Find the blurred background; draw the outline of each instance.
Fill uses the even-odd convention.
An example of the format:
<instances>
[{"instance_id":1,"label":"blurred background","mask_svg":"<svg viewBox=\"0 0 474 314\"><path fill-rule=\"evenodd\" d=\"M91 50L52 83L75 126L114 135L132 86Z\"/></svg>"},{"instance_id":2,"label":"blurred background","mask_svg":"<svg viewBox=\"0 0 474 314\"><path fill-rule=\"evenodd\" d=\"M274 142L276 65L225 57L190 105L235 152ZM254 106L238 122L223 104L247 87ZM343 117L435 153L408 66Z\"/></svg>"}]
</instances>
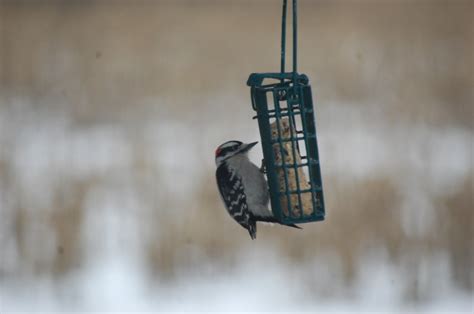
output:
<instances>
[{"instance_id":1,"label":"blurred background","mask_svg":"<svg viewBox=\"0 0 474 314\"><path fill-rule=\"evenodd\" d=\"M473 311L473 132L474 6L472 1L361 0L299 1L299 69L308 75L312 83L327 211L327 221L302 225L304 231L259 224L256 242L226 214L215 185L214 149L228 139L259 140L257 124L253 117L246 79L251 72L278 71L281 1L190 1L0 1L0 311L171 311L175 310L308 311ZM258 165L262 157L260 146L250 156Z\"/></svg>"}]
</instances>

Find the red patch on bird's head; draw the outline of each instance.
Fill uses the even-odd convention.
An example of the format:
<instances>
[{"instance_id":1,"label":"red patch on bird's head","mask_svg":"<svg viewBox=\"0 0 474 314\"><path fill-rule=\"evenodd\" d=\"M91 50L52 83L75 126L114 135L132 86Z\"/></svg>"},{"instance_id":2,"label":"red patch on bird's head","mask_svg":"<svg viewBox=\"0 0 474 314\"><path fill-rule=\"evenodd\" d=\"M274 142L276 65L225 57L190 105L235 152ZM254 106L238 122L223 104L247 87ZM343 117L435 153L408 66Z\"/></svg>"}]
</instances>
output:
<instances>
[{"instance_id":1,"label":"red patch on bird's head","mask_svg":"<svg viewBox=\"0 0 474 314\"><path fill-rule=\"evenodd\" d=\"M215 152L215 155L217 158L218 154L220 154L221 150L221 149L222 148L218 147Z\"/></svg>"}]
</instances>

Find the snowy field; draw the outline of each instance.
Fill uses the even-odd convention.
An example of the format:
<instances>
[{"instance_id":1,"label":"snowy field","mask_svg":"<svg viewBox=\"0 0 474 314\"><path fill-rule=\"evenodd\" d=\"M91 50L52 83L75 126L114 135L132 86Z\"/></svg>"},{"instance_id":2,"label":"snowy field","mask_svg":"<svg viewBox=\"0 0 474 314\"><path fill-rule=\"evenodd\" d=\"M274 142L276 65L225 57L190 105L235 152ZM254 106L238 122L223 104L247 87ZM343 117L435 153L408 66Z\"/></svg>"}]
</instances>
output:
<instances>
[{"instance_id":1,"label":"snowy field","mask_svg":"<svg viewBox=\"0 0 474 314\"><path fill-rule=\"evenodd\" d=\"M329 250L315 252L309 260L296 262L289 260L270 244L258 240L239 248L231 267L226 267L205 257L205 253L197 244L186 247L192 260L187 267L176 267L174 280L149 277L142 244L143 214L154 210L134 184L134 165L136 143L127 140L125 128L95 127L85 131L72 130L65 121L43 122L37 117L17 134L15 141L2 135L1 142L12 162L14 185L3 187L2 204L3 278L0 282L1 312L98 311L298 311L339 312L366 311L472 312L473 296L453 284L448 252L436 251L420 256L416 281L417 289L426 294L416 302L407 301L406 269L412 266L410 254L395 263L382 244L373 238L373 244L356 262L356 277L350 282L344 279L341 256ZM323 168L328 178L342 176L348 179L359 180L376 175L395 176L401 203L400 211L403 231L415 237L423 236L442 222L435 220L433 196L453 193L472 173L471 133L461 129L440 132L436 129L390 128L381 132L371 132L366 126L383 130L384 126L366 123L362 117L338 105L340 112L319 112L323 115L352 117L339 123L356 131L348 132L335 126L328 126L320 138ZM85 215L79 241L83 255L79 267L62 276L35 275L34 266L21 261L21 254L15 245L14 209L16 202L33 209L31 215L40 220L28 222L31 227L24 240L38 263L53 264L59 240L37 213L54 203L55 189L67 182L94 175L111 173L113 181L105 181L91 190L84 202ZM191 193L193 182L183 186L175 182L185 182L190 172L196 179L212 169L212 157L205 155L213 149L194 150L198 155L195 160L188 160L186 155L180 155L181 144L192 148L197 139L188 136L187 142L169 141L168 132L176 133L187 127L176 123L160 125L161 132L146 124L140 131L147 147L159 147L176 154L162 154L151 149L149 158L161 172L159 182L169 182L166 193L179 193L186 189ZM2 122L2 134L19 123L19 116L10 113ZM27 194L28 198L12 198L8 188ZM185 214L182 208L167 208L175 213L173 220ZM220 133L208 134L208 143L217 143ZM259 227L261 233L278 227ZM403 148L409 152L395 158ZM206 169L197 164L206 159ZM43 243L36 245L39 232ZM261 158L255 153L252 157L256 162ZM327 218L331 220L331 209L329 205ZM214 234L220 238L226 234Z\"/></svg>"},{"instance_id":2,"label":"snowy field","mask_svg":"<svg viewBox=\"0 0 474 314\"><path fill-rule=\"evenodd\" d=\"M90 265L86 270L76 273L72 273L59 281L54 281L49 278L39 278L32 282L18 278L11 282L3 282L0 291L2 295L2 313L19 312L51 312L128 311L132 312L143 311L151 312L155 311L236 311L255 312L259 311L284 312L306 311L311 312L410 312L437 313L472 313L473 303L472 296L452 286L446 274L447 267L446 261L442 256L435 258L435 269L443 275L432 283L437 286L430 300L417 304L407 304L403 302L403 295L397 283L399 279L398 270L382 252L375 258L363 262L362 272L353 285L335 295L328 290L321 294L303 289L299 282L305 280L305 275L300 272L288 271L289 265L250 262L248 257L232 272L226 273L210 270L204 275L188 274L183 273L177 281L170 284L151 282L143 273L139 262L125 261L121 255L111 256L96 265ZM319 274L323 281L330 278L332 287L335 279L339 284L337 260L329 258L320 258L306 268ZM258 253L249 255L265 258L276 257L271 254Z\"/></svg>"}]
</instances>

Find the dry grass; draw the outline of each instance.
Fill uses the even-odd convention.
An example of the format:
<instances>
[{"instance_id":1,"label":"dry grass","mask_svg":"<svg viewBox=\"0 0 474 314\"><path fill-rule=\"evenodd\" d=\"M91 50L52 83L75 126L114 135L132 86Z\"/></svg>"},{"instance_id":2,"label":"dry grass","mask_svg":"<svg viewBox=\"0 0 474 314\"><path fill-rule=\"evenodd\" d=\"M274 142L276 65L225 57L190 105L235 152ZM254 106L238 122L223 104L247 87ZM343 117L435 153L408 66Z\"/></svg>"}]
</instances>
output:
<instances>
[{"instance_id":1,"label":"dry grass","mask_svg":"<svg viewBox=\"0 0 474 314\"><path fill-rule=\"evenodd\" d=\"M471 174L463 185L463 188L452 195L446 197L438 200L439 207L437 209L438 216L441 223L435 233L436 243L449 251L454 279L464 288L472 291L474 282L474 255L472 243L474 236L473 228L474 230L473 197L473 177Z\"/></svg>"}]
</instances>

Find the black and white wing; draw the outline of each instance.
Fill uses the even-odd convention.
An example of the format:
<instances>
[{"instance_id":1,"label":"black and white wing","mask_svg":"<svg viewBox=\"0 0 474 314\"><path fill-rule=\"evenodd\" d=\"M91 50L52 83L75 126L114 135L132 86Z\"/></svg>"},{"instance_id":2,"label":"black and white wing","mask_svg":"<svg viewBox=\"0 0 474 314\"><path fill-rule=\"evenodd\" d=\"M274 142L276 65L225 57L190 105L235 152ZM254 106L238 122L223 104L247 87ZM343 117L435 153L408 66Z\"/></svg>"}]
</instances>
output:
<instances>
[{"instance_id":1,"label":"black and white wing","mask_svg":"<svg viewBox=\"0 0 474 314\"><path fill-rule=\"evenodd\" d=\"M232 168L228 167L224 164L223 164L217 168L216 175L217 184L223 201L227 210L234 220L235 220L243 227L248 230L252 239L255 239L256 235L256 223L249 210L243 184L241 178Z\"/></svg>"}]
</instances>

